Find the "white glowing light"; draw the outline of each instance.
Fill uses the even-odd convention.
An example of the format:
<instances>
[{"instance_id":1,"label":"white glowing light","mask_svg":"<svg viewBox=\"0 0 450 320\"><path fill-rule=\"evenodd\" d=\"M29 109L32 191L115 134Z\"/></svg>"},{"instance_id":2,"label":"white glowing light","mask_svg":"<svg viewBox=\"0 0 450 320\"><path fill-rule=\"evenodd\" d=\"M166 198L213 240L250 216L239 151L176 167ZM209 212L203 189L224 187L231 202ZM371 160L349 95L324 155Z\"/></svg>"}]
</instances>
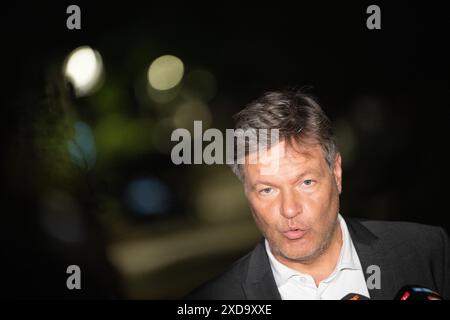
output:
<instances>
[{"instance_id":1,"label":"white glowing light","mask_svg":"<svg viewBox=\"0 0 450 320\"><path fill-rule=\"evenodd\" d=\"M103 63L100 54L95 50L88 46L84 46L76 49L70 53L64 65L64 74L66 77L73 85L77 96L84 96L94 91L98 86L102 79L103 71Z\"/></svg>"},{"instance_id":2,"label":"white glowing light","mask_svg":"<svg viewBox=\"0 0 450 320\"><path fill-rule=\"evenodd\" d=\"M182 61L178 57L171 55L164 55L154 60L150 66L148 72L148 80L150 84L154 89L159 90L168 90L176 86L181 80L183 76L184 72L184 66Z\"/></svg>"}]
</instances>

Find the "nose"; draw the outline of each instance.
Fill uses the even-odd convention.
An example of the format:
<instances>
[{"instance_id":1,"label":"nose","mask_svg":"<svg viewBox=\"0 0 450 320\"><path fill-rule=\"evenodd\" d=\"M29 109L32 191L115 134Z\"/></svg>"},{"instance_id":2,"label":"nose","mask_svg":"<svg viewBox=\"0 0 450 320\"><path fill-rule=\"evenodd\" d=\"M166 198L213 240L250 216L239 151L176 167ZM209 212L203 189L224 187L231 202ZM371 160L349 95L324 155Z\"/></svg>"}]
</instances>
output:
<instances>
[{"instance_id":1,"label":"nose","mask_svg":"<svg viewBox=\"0 0 450 320\"><path fill-rule=\"evenodd\" d=\"M287 191L283 192L282 197L281 213L285 218L289 219L293 218L299 214L300 214L302 210L300 201L299 196L294 190L290 191Z\"/></svg>"}]
</instances>

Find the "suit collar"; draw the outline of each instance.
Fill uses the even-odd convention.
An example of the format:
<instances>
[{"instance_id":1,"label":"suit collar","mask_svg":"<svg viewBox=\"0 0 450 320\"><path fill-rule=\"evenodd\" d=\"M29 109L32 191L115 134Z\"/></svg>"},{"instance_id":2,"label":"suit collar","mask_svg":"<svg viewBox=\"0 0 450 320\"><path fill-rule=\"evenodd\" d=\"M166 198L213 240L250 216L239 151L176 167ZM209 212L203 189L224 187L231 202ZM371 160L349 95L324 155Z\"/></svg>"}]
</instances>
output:
<instances>
[{"instance_id":1,"label":"suit collar","mask_svg":"<svg viewBox=\"0 0 450 320\"><path fill-rule=\"evenodd\" d=\"M246 295L247 299L254 300L281 300L281 297L277 288L270 265L264 244L264 239L263 237L256 247L252 252L250 256L248 271L246 278L243 284L243 289Z\"/></svg>"},{"instance_id":2,"label":"suit collar","mask_svg":"<svg viewBox=\"0 0 450 320\"><path fill-rule=\"evenodd\" d=\"M395 267L387 256L388 252L376 235L375 235L358 220L346 217L345 219L354 245L361 263L365 279L368 284L373 283L373 281L367 281L374 273L374 267L379 268L381 281L381 288L368 288L371 299L375 300L384 299L392 300L399 288L395 275Z\"/></svg>"}]
</instances>

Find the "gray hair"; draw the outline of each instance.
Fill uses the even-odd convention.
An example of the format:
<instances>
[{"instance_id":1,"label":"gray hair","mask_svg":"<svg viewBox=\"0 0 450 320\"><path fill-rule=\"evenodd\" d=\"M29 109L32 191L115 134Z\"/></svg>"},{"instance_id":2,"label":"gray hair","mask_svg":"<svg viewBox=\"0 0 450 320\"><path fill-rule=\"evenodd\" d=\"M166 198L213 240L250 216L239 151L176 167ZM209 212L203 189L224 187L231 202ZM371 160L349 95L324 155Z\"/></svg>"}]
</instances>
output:
<instances>
[{"instance_id":1,"label":"gray hair","mask_svg":"<svg viewBox=\"0 0 450 320\"><path fill-rule=\"evenodd\" d=\"M296 141L300 143L316 143L322 146L325 159L330 168L333 168L336 155L338 151L332 129L331 122L317 102L315 98L298 90L287 90L285 91L279 91L267 92L257 99L249 104L242 110L233 117L236 123L235 130L242 129L245 131L253 130L266 129L271 130L278 129L279 138L276 142L286 141L289 143ZM242 161L238 161L236 151L233 160L230 165L232 170L243 183L244 181L244 173L242 167ZM255 150L250 150L247 140L238 138L234 148L236 150L245 150L246 156ZM261 143L266 146L268 141L259 141Z\"/></svg>"}]
</instances>

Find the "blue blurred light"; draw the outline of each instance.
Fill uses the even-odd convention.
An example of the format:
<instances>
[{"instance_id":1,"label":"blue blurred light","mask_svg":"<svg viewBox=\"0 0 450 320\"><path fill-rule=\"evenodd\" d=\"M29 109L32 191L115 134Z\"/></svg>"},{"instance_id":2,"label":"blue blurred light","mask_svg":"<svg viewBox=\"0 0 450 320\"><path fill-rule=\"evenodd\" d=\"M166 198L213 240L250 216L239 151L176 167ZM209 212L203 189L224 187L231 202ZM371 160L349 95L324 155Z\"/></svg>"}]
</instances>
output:
<instances>
[{"instance_id":1,"label":"blue blurred light","mask_svg":"<svg viewBox=\"0 0 450 320\"><path fill-rule=\"evenodd\" d=\"M128 204L133 211L139 214L144 215L160 214L165 212L169 209L170 195L169 190L163 182L155 178L138 178L129 183L127 187L126 194Z\"/></svg>"},{"instance_id":2,"label":"blue blurred light","mask_svg":"<svg viewBox=\"0 0 450 320\"><path fill-rule=\"evenodd\" d=\"M85 122L79 121L74 124L75 132L74 138L67 143L69 154L71 159L75 164L84 169L91 169L95 165L96 159L96 149L94 139L91 128Z\"/></svg>"}]
</instances>

